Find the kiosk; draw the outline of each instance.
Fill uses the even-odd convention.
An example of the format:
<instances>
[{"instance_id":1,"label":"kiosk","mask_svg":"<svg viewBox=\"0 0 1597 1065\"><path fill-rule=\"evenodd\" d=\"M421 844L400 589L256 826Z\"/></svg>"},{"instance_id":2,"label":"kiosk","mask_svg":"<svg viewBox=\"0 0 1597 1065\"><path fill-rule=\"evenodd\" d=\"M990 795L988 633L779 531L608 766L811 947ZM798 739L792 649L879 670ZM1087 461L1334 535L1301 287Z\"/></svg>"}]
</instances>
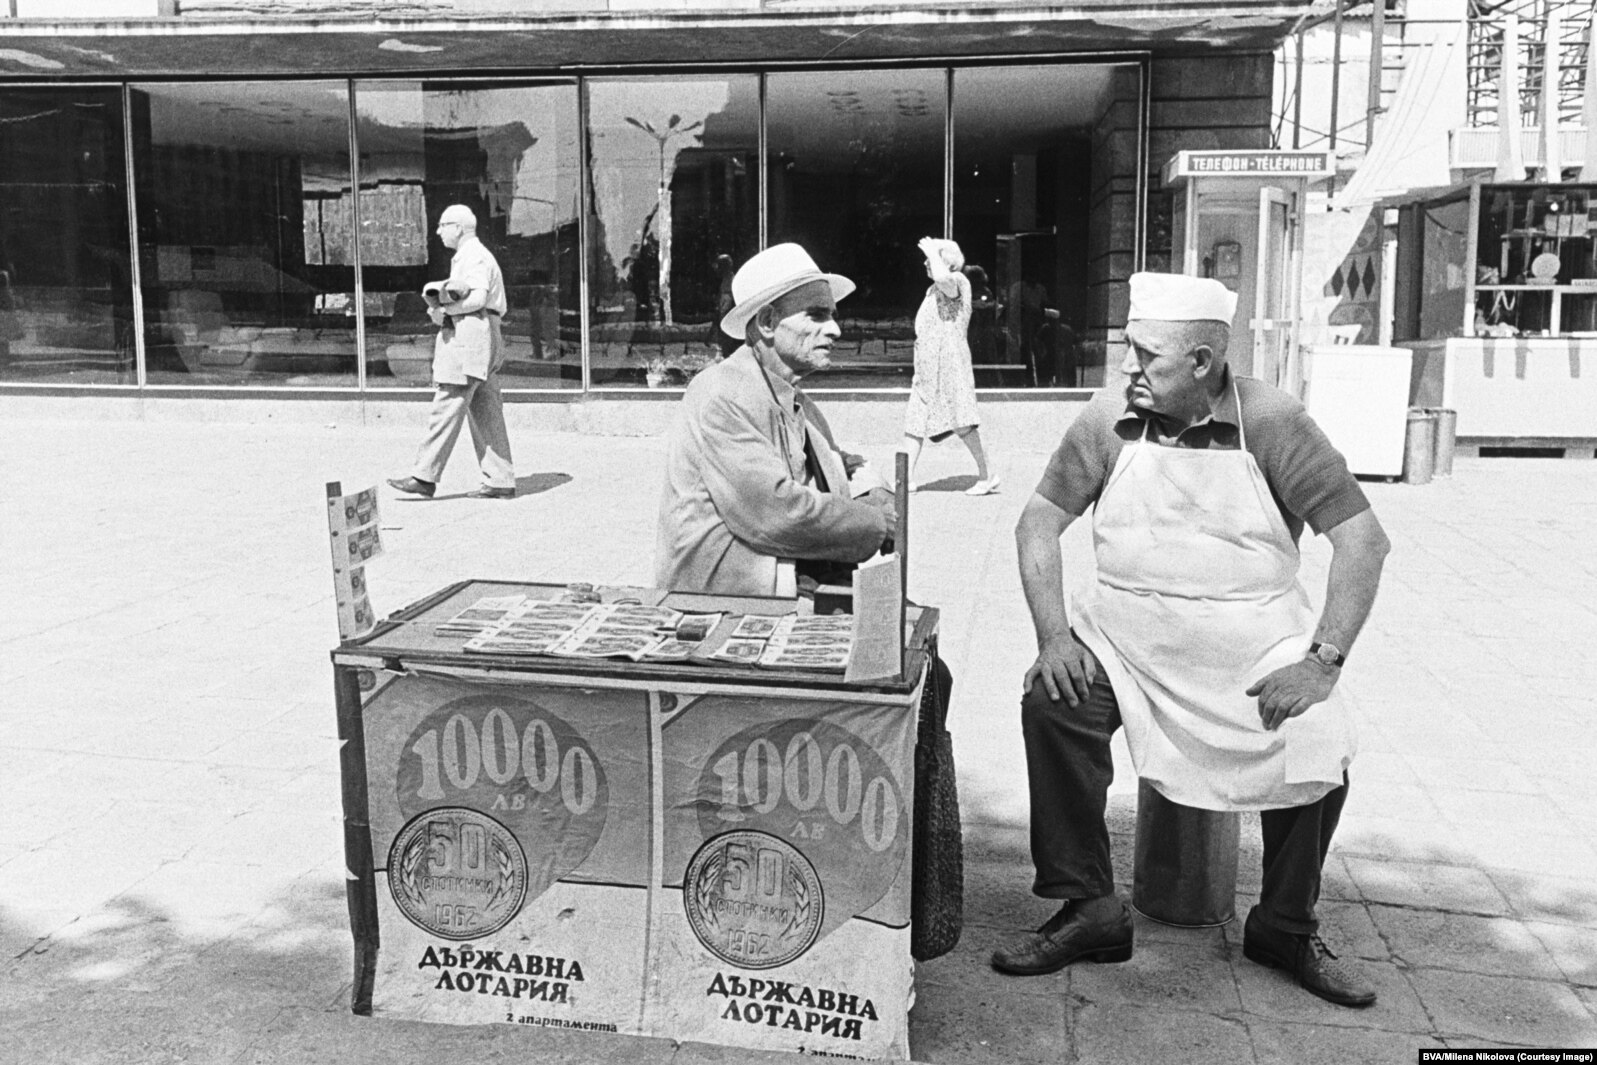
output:
<instances>
[{"instance_id":1,"label":"kiosk","mask_svg":"<svg viewBox=\"0 0 1597 1065\"><path fill-rule=\"evenodd\" d=\"M1172 271L1217 279L1239 295L1228 360L1237 373L1261 379L1295 395L1301 395L1303 379L1298 322L1302 269L1302 218L1308 185L1333 173L1333 156L1326 152L1265 150L1180 151L1164 166L1163 184L1174 191L1172 235Z\"/></svg>"},{"instance_id":2,"label":"kiosk","mask_svg":"<svg viewBox=\"0 0 1597 1065\"><path fill-rule=\"evenodd\" d=\"M1565 457L1592 458L1597 437L1597 275L1597 185L1574 182L1476 182L1439 189L1429 189L1382 201L1397 213L1397 260L1391 284L1394 304L1393 342L1415 352L1410 404L1456 410L1459 451L1470 455L1483 447L1529 447L1561 450Z\"/></svg>"}]
</instances>

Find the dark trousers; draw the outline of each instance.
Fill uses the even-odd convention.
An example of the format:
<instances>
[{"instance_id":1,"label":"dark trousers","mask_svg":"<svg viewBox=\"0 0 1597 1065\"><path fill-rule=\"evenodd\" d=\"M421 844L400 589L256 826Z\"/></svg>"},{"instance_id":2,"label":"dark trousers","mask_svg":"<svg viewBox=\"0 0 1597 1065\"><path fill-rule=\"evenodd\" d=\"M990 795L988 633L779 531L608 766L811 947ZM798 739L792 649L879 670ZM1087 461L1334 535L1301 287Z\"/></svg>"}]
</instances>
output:
<instances>
[{"instance_id":1,"label":"dark trousers","mask_svg":"<svg viewBox=\"0 0 1597 1065\"><path fill-rule=\"evenodd\" d=\"M1085 702L1073 708L1063 701L1052 702L1039 682L1023 698L1022 717L1031 799L1031 846L1036 875L1033 892L1048 899L1088 899L1112 894L1114 885L1105 815L1108 788L1114 775L1109 741L1122 722L1112 687L1100 672ZM1346 774L1341 785L1313 804L1261 812L1263 843L1263 880L1256 920L1283 933L1306 934L1318 930L1314 912L1320 893L1322 867L1347 794Z\"/></svg>"}]
</instances>

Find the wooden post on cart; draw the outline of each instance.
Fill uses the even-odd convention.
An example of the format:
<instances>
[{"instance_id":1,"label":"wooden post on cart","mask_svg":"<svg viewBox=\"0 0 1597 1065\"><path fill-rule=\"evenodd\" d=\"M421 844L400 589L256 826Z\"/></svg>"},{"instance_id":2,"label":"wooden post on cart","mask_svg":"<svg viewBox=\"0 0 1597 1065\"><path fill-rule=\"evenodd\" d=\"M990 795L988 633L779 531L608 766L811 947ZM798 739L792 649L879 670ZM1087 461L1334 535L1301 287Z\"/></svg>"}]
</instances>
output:
<instances>
[{"instance_id":1,"label":"wooden post on cart","mask_svg":"<svg viewBox=\"0 0 1597 1065\"><path fill-rule=\"evenodd\" d=\"M909 526L909 494L908 490L909 474L908 454L900 450L895 457L895 486L897 523L894 538L895 550L898 555L900 574L900 589L897 632L898 666L897 676L900 681L906 680L907 660L905 628L907 619Z\"/></svg>"}]
</instances>

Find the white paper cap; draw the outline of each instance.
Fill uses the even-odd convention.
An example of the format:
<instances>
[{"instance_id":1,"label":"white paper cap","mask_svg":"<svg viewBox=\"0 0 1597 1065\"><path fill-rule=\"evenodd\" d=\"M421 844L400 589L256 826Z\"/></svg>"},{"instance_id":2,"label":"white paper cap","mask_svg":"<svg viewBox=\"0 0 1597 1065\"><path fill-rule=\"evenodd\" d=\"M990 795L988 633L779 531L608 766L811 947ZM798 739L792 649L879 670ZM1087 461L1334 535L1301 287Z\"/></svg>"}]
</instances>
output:
<instances>
[{"instance_id":1,"label":"white paper cap","mask_svg":"<svg viewBox=\"0 0 1597 1065\"><path fill-rule=\"evenodd\" d=\"M1130 276L1130 308L1126 320L1187 321L1215 321L1231 326L1238 297L1218 280L1171 274L1140 272Z\"/></svg>"}]
</instances>

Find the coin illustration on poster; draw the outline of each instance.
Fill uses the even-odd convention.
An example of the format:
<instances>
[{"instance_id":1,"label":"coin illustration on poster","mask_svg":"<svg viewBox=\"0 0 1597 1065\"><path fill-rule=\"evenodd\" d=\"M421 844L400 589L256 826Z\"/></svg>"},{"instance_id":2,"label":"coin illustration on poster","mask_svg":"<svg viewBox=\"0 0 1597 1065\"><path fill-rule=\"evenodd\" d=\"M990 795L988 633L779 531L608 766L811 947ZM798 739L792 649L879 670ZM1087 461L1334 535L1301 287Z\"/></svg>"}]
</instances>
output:
<instances>
[{"instance_id":1,"label":"coin illustration on poster","mask_svg":"<svg viewBox=\"0 0 1597 1065\"><path fill-rule=\"evenodd\" d=\"M389 855L389 882L397 907L413 923L438 937L454 940L477 939L500 930L520 911L527 891L527 869L524 851L509 829L484 813L461 807L439 807L414 817L396 836Z\"/></svg>"},{"instance_id":2,"label":"coin illustration on poster","mask_svg":"<svg viewBox=\"0 0 1597 1065\"><path fill-rule=\"evenodd\" d=\"M739 968L761 970L786 965L804 954L817 940L824 911L824 898L820 879L808 859L792 845L775 836L760 831L738 830L721 834L705 842L691 859L683 883L684 904L690 925L702 945L720 959Z\"/></svg>"}]
</instances>

